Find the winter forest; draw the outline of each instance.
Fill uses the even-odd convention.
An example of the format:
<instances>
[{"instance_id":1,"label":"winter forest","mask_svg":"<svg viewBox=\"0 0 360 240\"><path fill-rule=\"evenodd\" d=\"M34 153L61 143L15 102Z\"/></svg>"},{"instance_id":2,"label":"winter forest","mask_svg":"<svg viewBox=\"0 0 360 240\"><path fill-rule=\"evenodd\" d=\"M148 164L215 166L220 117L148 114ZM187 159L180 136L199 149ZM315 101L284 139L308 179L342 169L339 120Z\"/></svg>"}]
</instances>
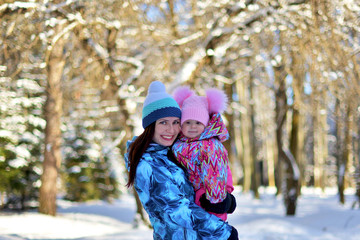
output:
<instances>
[{"instance_id":1,"label":"winter forest","mask_svg":"<svg viewBox=\"0 0 360 240\"><path fill-rule=\"evenodd\" d=\"M141 132L141 109L150 81L161 80L170 92L177 86L189 85L202 96L207 88L214 87L225 91L230 103L223 117L230 132L230 140L224 142L229 154L234 181L245 192L250 192L258 199L260 186L277 188L276 194L282 196L287 215L296 215L296 203L302 187L337 188L339 205L346 203L345 190L349 188L355 189L354 208L360 208L360 2L355 0L175 0L107 0L97 1L75 0L34 0L24 1L2 0L0 4L1 29L0 46L0 210L36 209L41 213L56 216L56 202L58 198L78 202L99 199L111 202L130 190L125 187L127 177L123 159L127 141ZM141 203L137 200L137 213L143 214Z\"/></svg>"}]
</instances>

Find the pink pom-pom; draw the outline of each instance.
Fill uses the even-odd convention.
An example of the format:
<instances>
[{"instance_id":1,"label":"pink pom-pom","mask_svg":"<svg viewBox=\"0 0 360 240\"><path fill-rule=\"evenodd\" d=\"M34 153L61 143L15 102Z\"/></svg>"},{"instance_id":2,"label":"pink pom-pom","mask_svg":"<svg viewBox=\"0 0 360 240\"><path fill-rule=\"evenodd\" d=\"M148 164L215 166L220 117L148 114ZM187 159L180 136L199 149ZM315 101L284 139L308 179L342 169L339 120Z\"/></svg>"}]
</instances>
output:
<instances>
[{"instance_id":1,"label":"pink pom-pom","mask_svg":"<svg viewBox=\"0 0 360 240\"><path fill-rule=\"evenodd\" d=\"M224 92L214 88L206 90L206 94L209 106L209 113L216 113L214 112L222 113L226 110L228 101L228 99L225 93Z\"/></svg>"},{"instance_id":2,"label":"pink pom-pom","mask_svg":"<svg viewBox=\"0 0 360 240\"><path fill-rule=\"evenodd\" d=\"M173 94L175 101L179 104L180 108L182 107L184 100L193 95L194 95L194 92L187 86L182 86L175 89Z\"/></svg>"}]
</instances>

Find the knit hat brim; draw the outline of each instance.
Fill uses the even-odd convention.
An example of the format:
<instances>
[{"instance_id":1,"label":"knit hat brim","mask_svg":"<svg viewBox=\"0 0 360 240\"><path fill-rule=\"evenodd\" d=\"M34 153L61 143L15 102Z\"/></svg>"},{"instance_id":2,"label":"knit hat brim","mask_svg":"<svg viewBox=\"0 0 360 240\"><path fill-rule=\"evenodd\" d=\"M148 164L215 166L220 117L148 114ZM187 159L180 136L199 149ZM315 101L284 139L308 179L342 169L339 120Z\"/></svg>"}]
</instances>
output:
<instances>
[{"instance_id":1,"label":"knit hat brim","mask_svg":"<svg viewBox=\"0 0 360 240\"><path fill-rule=\"evenodd\" d=\"M161 118L168 117L176 117L181 118L181 111L176 101L171 97L166 97L150 103L146 105L143 109L142 116L143 116L142 121L143 128L145 128L148 126L152 123Z\"/></svg>"},{"instance_id":2,"label":"knit hat brim","mask_svg":"<svg viewBox=\"0 0 360 240\"><path fill-rule=\"evenodd\" d=\"M181 110L182 111L181 126L185 121L190 120L195 120L202 123L205 127L206 126L209 120L208 103L206 98L201 96L194 95L185 99L183 102Z\"/></svg>"},{"instance_id":3,"label":"knit hat brim","mask_svg":"<svg viewBox=\"0 0 360 240\"><path fill-rule=\"evenodd\" d=\"M182 110L181 123L182 126L184 122L188 120L194 120L200 122L205 126L207 126L209 119L209 114L206 108L200 106L198 107L188 107Z\"/></svg>"},{"instance_id":4,"label":"knit hat brim","mask_svg":"<svg viewBox=\"0 0 360 240\"><path fill-rule=\"evenodd\" d=\"M167 107L159 109L158 109L152 112L144 118L142 122L143 128L145 128L151 124L159 119L167 117L178 117L180 120L181 116L181 112L179 108L175 107Z\"/></svg>"}]
</instances>

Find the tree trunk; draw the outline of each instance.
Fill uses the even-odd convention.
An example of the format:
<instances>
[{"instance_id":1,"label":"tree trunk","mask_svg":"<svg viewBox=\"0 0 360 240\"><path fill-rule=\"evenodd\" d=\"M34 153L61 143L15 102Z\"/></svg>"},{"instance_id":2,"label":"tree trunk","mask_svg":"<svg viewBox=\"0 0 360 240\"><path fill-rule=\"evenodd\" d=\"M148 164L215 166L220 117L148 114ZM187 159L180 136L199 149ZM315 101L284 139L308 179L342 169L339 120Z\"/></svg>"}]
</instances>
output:
<instances>
[{"instance_id":1,"label":"tree trunk","mask_svg":"<svg viewBox=\"0 0 360 240\"><path fill-rule=\"evenodd\" d=\"M249 136L249 123L247 113L244 113L240 115L241 120L239 121L241 122L240 127L240 131L242 138L242 155L243 175L244 173L243 182L243 191L246 192L250 190L251 182L251 160ZM246 99L245 88L245 83L240 80L239 79L236 83L237 91L239 97L239 101L244 105L246 109L248 109L247 104L248 104L248 100Z\"/></svg>"},{"instance_id":2,"label":"tree trunk","mask_svg":"<svg viewBox=\"0 0 360 240\"><path fill-rule=\"evenodd\" d=\"M251 188L254 194L254 197L258 199L260 198L258 190L259 186L260 178L260 174L259 167L256 155L258 151L256 143L255 134L255 111L254 109L255 101L253 97L253 80L251 77L249 84L249 96L250 100L249 109L250 127L248 130L249 132L249 136L250 140L249 140L251 147L251 157L252 161L251 178Z\"/></svg>"},{"instance_id":3,"label":"tree trunk","mask_svg":"<svg viewBox=\"0 0 360 240\"><path fill-rule=\"evenodd\" d=\"M43 173L41 177L41 183L39 201L39 212L42 213L55 216L57 211L56 210L57 180L59 168L61 164L61 154L60 150L61 140L61 130L60 130L62 110L62 96L61 79L65 63L64 50L64 39L60 38L55 44L51 46L47 63L47 80L46 95L47 97L44 109L46 123L45 134L45 147L44 152ZM58 25L56 32L59 33L62 31L62 25Z\"/></svg>"},{"instance_id":4,"label":"tree trunk","mask_svg":"<svg viewBox=\"0 0 360 240\"><path fill-rule=\"evenodd\" d=\"M271 187L276 187L275 178L275 161L278 157L277 158L275 147L276 149L276 142L272 140L271 141L267 141L266 146L265 145L266 149L267 168L268 180L268 186Z\"/></svg>"},{"instance_id":5,"label":"tree trunk","mask_svg":"<svg viewBox=\"0 0 360 240\"><path fill-rule=\"evenodd\" d=\"M258 145L259 150L257 151L262 153L259 158L260 161L262 161L260 166L262 167L261 173L260 184L266 186L275 188L275 159L277 159L275 152L276 144L274 136L273 128L271 127L274 123L273 116L270 112L272 111L268 103L273 99L265 92L269 90L264 86L257 86L257 93L255 94L259 102L257 106L256 113L259 119L256 127L262 131L257 131L261 144Z\"/></svg>"},{"instance_id":6,"label":"tree trunk","mask_svg":"<svg viewBox=\"0 0 360 240\"><path fill-rule=\"evenodd\" d=\"M357 203L359 209L360 207L360 142L360 126L357 124L357 137L355 140L355 145L357 145L353 148L356 150L354 151L356 156L355 161L356 170L355 174L356 192L356 197L353 207L354 209ZM354 115L354 122L357 123L358 123L360 122L360 114L358 111L356 118Z\"/></svg>"},{"instance_id":7,"label":"tree trunk","mask_svg":"<svg viewBox=\"0 0 360 240\"><path fill-rule=\"evenodd\" d=\"M276 104L275 108L276 132L277 145L279 160L277 161L284 161L286 167L285 180L286 181L282 181L287 185L283 186L284 202L286 209L286 215L295 215L296 210L296 206L298 194L297 190L298 188L299 174L299 170L295 160L291 152L283 147L283 132L285 131L283 128L286 122L287 108L287 100L286 91L285 76L286 74L282 66L277 66L279 67L274 67L275 71L275 78L278 84L276 91Z\"/></svg>"},{"instance_id":8,"label":"tree trunk","mask_svg":"<svg viewBox=\"0 0 360 240\"><path fill-rule=\"evenodd\" d=\"M283 167L283 163L280 158L280 153L278 147L278 143L276 140L276 146L274 146L277 150L275 162L275 171L274 169L275 175L275 180L276 194L277 196L282 194L283 192L282 180L283 178L283 170L282 172Z\"/></svg>"},{"instance_id":9,"label":"tree trunk","mask_svg":"<svg viewBox=\"0 0 360 240\"><path fill-rule=\"evenodd\" d=\"M338 165L338 183L339 199L340 203L345 204L345 196L344 192L345 188L345 177L347 169L347 165L349 157L349 148L351 139L350 132L350 120L351 116L350 111L351 113L350 106L346 104L346 114L345 118L344 135L344 141L343 150L339 160L340 161Z\"/></svg>"},{"instance_id":10,"label":"tree trunk","mask_svg":"<svg viewBox=\"0 0 360 240\"><path fill-rule=\"evenodd\" d=\"M232 171L233 180L234 184L238 185L242 184L243 177L244 173L243 174L244 168L244 158L243 141L243 137L241 129L242 122L241 121L242 113L243 115L241 108L237 108L239 109L233 109L233 120L231 124L233 125L233 135L230 131L230 138L233 138L233 143L235 148L234 151L234 161ZM240 80L237 80L233 85L234 91L236 91L235 95L236 94L239 94L238 87ZM242 96L238 96L239 98L239 102L242 97Z\"/></svg>"},{"instance_id":11,"label":"tree trunk","mask_svg":"<svg viewBox=\"0 0 360 240\"><path fill-rule=\"evenodd\" d=\"M5 201L5 192L0 192L0 209L3 209L5 204L4 205Z\"/></svg>"},{"instance_id":12,"label":"tree trunk","mask_svg":"<svg viewBox=\"0 0 360 240\"><path fill-rule=\"evenodd\" d=\"M299 152L299 148L298 150L299 144L299 139L298 141L299 135L299 126L300 116L299 111L295 108L293 108L292 122L291 125L290 144L289 149L290 147L290 151L293 155L296 162L298 163L297 157ZM300 189L301 184L298 184L297 193L298 196L301 192Z\"/></svg>"},{"instance_id":13,"label":"tree trunk","mask_svg":"<svg viewBox=\"0 0 360 240\"><path fill-rule=\"evenodd\" d=\"M290 151L293 155L296 161L299 166L300 172L300 177L298 187L298 195L302 194L301 193L301 188L303 180L302 176L304 175L304 166L306 163L303 152L304 134L302 128L300 128L301 124L302 116L299 111L300 109L303 90L303 83L305 79L305 64L303 59L300 55L293 51L291 52L292 63L290 67L293 78L292 84L293 92L293 99L292 118L290 140L290 146L289 144Z\"/></svg>"},{"instance_id":14,"label":"tree trunk","mask_svg":"<svg viewBox=\"0 0 360 240\"><path fill-rule=\"evenodd\" d=\"M324 192L326 181L326 176L325 165L327 157L327 141L326 139L327 135L326 124L327 126L326 119L326 115L322 109L318 99L314 99L314 104L313 102L314 111L313 109L314 115L313 117L314 121L314 178L314 186L323 190ZM314 90L314 98L320 98L323 93L318 91Z\"/></svg>"},{"instance_id":15,"label":"tree trunk","mask_svg":"<svg viewBox=\"0 0 360 240\"><path fill-rule=\"evenodd\" d=\"M352 208L355 208L356 206L357 205L360 210L360 161L357 162L357 163L355 175L356 189L355 198L354 202L352 206ZM360 156L357 157L360 159Z\"/></svg>"},{"instance_id":16,"label":"tree trunk","mask_svg":"<svg viewBox=\"0 0 360 240\"><path fill-rule=\"evenodd\" d=\"M237 182L235 178L236 175L239 175L233 173L238 172L235 168L238 164L238 158L237 158L232 146L237 146L235 145L236 137L236 127L234 123L234 119L235 117L234 112L229 113L231 114L226 113L224 114L228 122L229 123L227 127L229 134L229 139L223 143L228 152L228 154L229 162L232 173L233 178L233 182L236 183ZM230 103L231 101L231 96L233 96L233 85L235 84L226 84L225 87L225 92L229 100Z\"/></svg>"}]
</instances>

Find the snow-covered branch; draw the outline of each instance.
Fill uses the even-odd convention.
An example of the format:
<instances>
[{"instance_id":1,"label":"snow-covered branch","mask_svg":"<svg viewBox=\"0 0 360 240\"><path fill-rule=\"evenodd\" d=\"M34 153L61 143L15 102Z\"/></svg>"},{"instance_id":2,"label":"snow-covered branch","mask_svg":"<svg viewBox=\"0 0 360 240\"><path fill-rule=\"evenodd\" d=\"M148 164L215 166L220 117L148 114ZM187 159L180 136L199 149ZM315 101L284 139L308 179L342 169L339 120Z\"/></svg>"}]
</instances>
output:
<instances>
[{"instance_id":1,"label":"snow-covered branch","mask_svg":"<svg viewBox=\"0 0 360 240\"><path fill-rule=\"evenodd\" d=\"M183 66L178 72L173 82L168 86L170 91L176 87L188 81L192 77L196 70L202 66L201 64L203 60L208 54L210 49L212 54L218 54L220 57L224 55L228 49L232 46L232 42L221 45L220 44L223 37L235 34L239 31L249 27L254 23L273 13L276 9L273 7L269 7L263 8L258 11L243 21L236 24L231 28L224 27L221 23L228 19L229 15L235 18L234 12L240 14L244 8L251 4L254 1L247 1L245 6L243 3L232 8L229 8L233 10L227 12L226 14L214 21L213 28L205 40L202 47L198 48L190 58L186 62ZM302 3L302 1L296 1L296 5ZM288 4L295 4L295 1L293 1ZM234 42L236 38L231 38Z\"/></svg>"},{"instance_id":2,"label":"snow-covered branch","mask_svg":"<svg viewBox=\"0 0 360 240\"><path fill-rule=\"evenodd\" d=\"M16 1L13 3L7 3L0 5L0 16L6 12L6 11L13 12L14 12L20 9L26 9L24 10L31 9L43 9L39 3L27 2L20 2Z\"/></svg>"},{"instance_id":3,"label":"snow-covered branch","mask_svg":"<svg viewBox=\"0 0 360 240\"><path fill-rule=\"evenodd\" d=\"M285 149L284 152L286 156L290 162L291 167L292 169L293 175L293 179L295 180L299 180L300 178L300 171L297 164L295 159L292 153L287 149Z\"/></svg>"},{"instance_id":4,"label":"snow-covered branch","mask_svg":"<svg viewBox=\"0 0 360 240\"><path fill-rule=\"evenodd\" d=\"M36 2L26 2L16 1L12 3L5 3L1 5L0 6L0 16L8 11L9 12L15 12L20 9L26 10L35 9L38 11L48 13L56 11L66 6L68 6L74 3L78 2L78 0L67 0L58 4L44 4Z\"/></svg>"},{"instance_id":5,"label":"snow-covered branch","mask_svg":"<svg viewBox=\"0 0 360 240\"><path fill-rule=\"evenodd\" d=\"M46 62L48 62L49 57L52 51L52 50L56 44L58 40L66 34L70 32L70 30L74 29L79 23L79 22L75 21L77 22L73 22L64 28L62 31L52 38L51 43L48 47L47 49Z\"/></svg>"},{"instance_id":6,"label":"snow-covered branch","mask_svg":"<svg viewBox=\"0 0 360 240\"><path fill-rule=\"evenodd\" d=\"M187 61L182 68L176 75L175 79L168 87L169 91L172 92L175 88L183 83L187 82L195 71L199 65L200 63L206 55L206 51L204 47L202 47L195 51L191 58L187 60Z\"/></svg>"},{"instance_id":7,"label":"snow-covered branch","mask_svg":"<svg viewBox=\"0 0 360 240\"><path fill-rule=\"evenodd\" d=\"M197 39L201 37L202 35L203 37L203 33L199 31L200 32L197 32L191 35L180 39L174 40L172 42L173 45L183 45L189 42Z\"/></svg>"},{"instance_id":8,"label":"snow-covered branch","mask_svg":"<svg viewBox=\"0 0 360 240\"><path fill-rule=\"evenodd\" d=\"M117 95L121 98L127 97L126 96L126 94L129 94L127 90L134 80L138 79L139 77L142 73L145 67L143 62L135 58L124 56L120 56L116 58L115 57L115 61L119 61L127 63L132 65L135 66L136 69L134 73L123 82L119 88L118 93Z\"/></svg>"}]
</instances>

